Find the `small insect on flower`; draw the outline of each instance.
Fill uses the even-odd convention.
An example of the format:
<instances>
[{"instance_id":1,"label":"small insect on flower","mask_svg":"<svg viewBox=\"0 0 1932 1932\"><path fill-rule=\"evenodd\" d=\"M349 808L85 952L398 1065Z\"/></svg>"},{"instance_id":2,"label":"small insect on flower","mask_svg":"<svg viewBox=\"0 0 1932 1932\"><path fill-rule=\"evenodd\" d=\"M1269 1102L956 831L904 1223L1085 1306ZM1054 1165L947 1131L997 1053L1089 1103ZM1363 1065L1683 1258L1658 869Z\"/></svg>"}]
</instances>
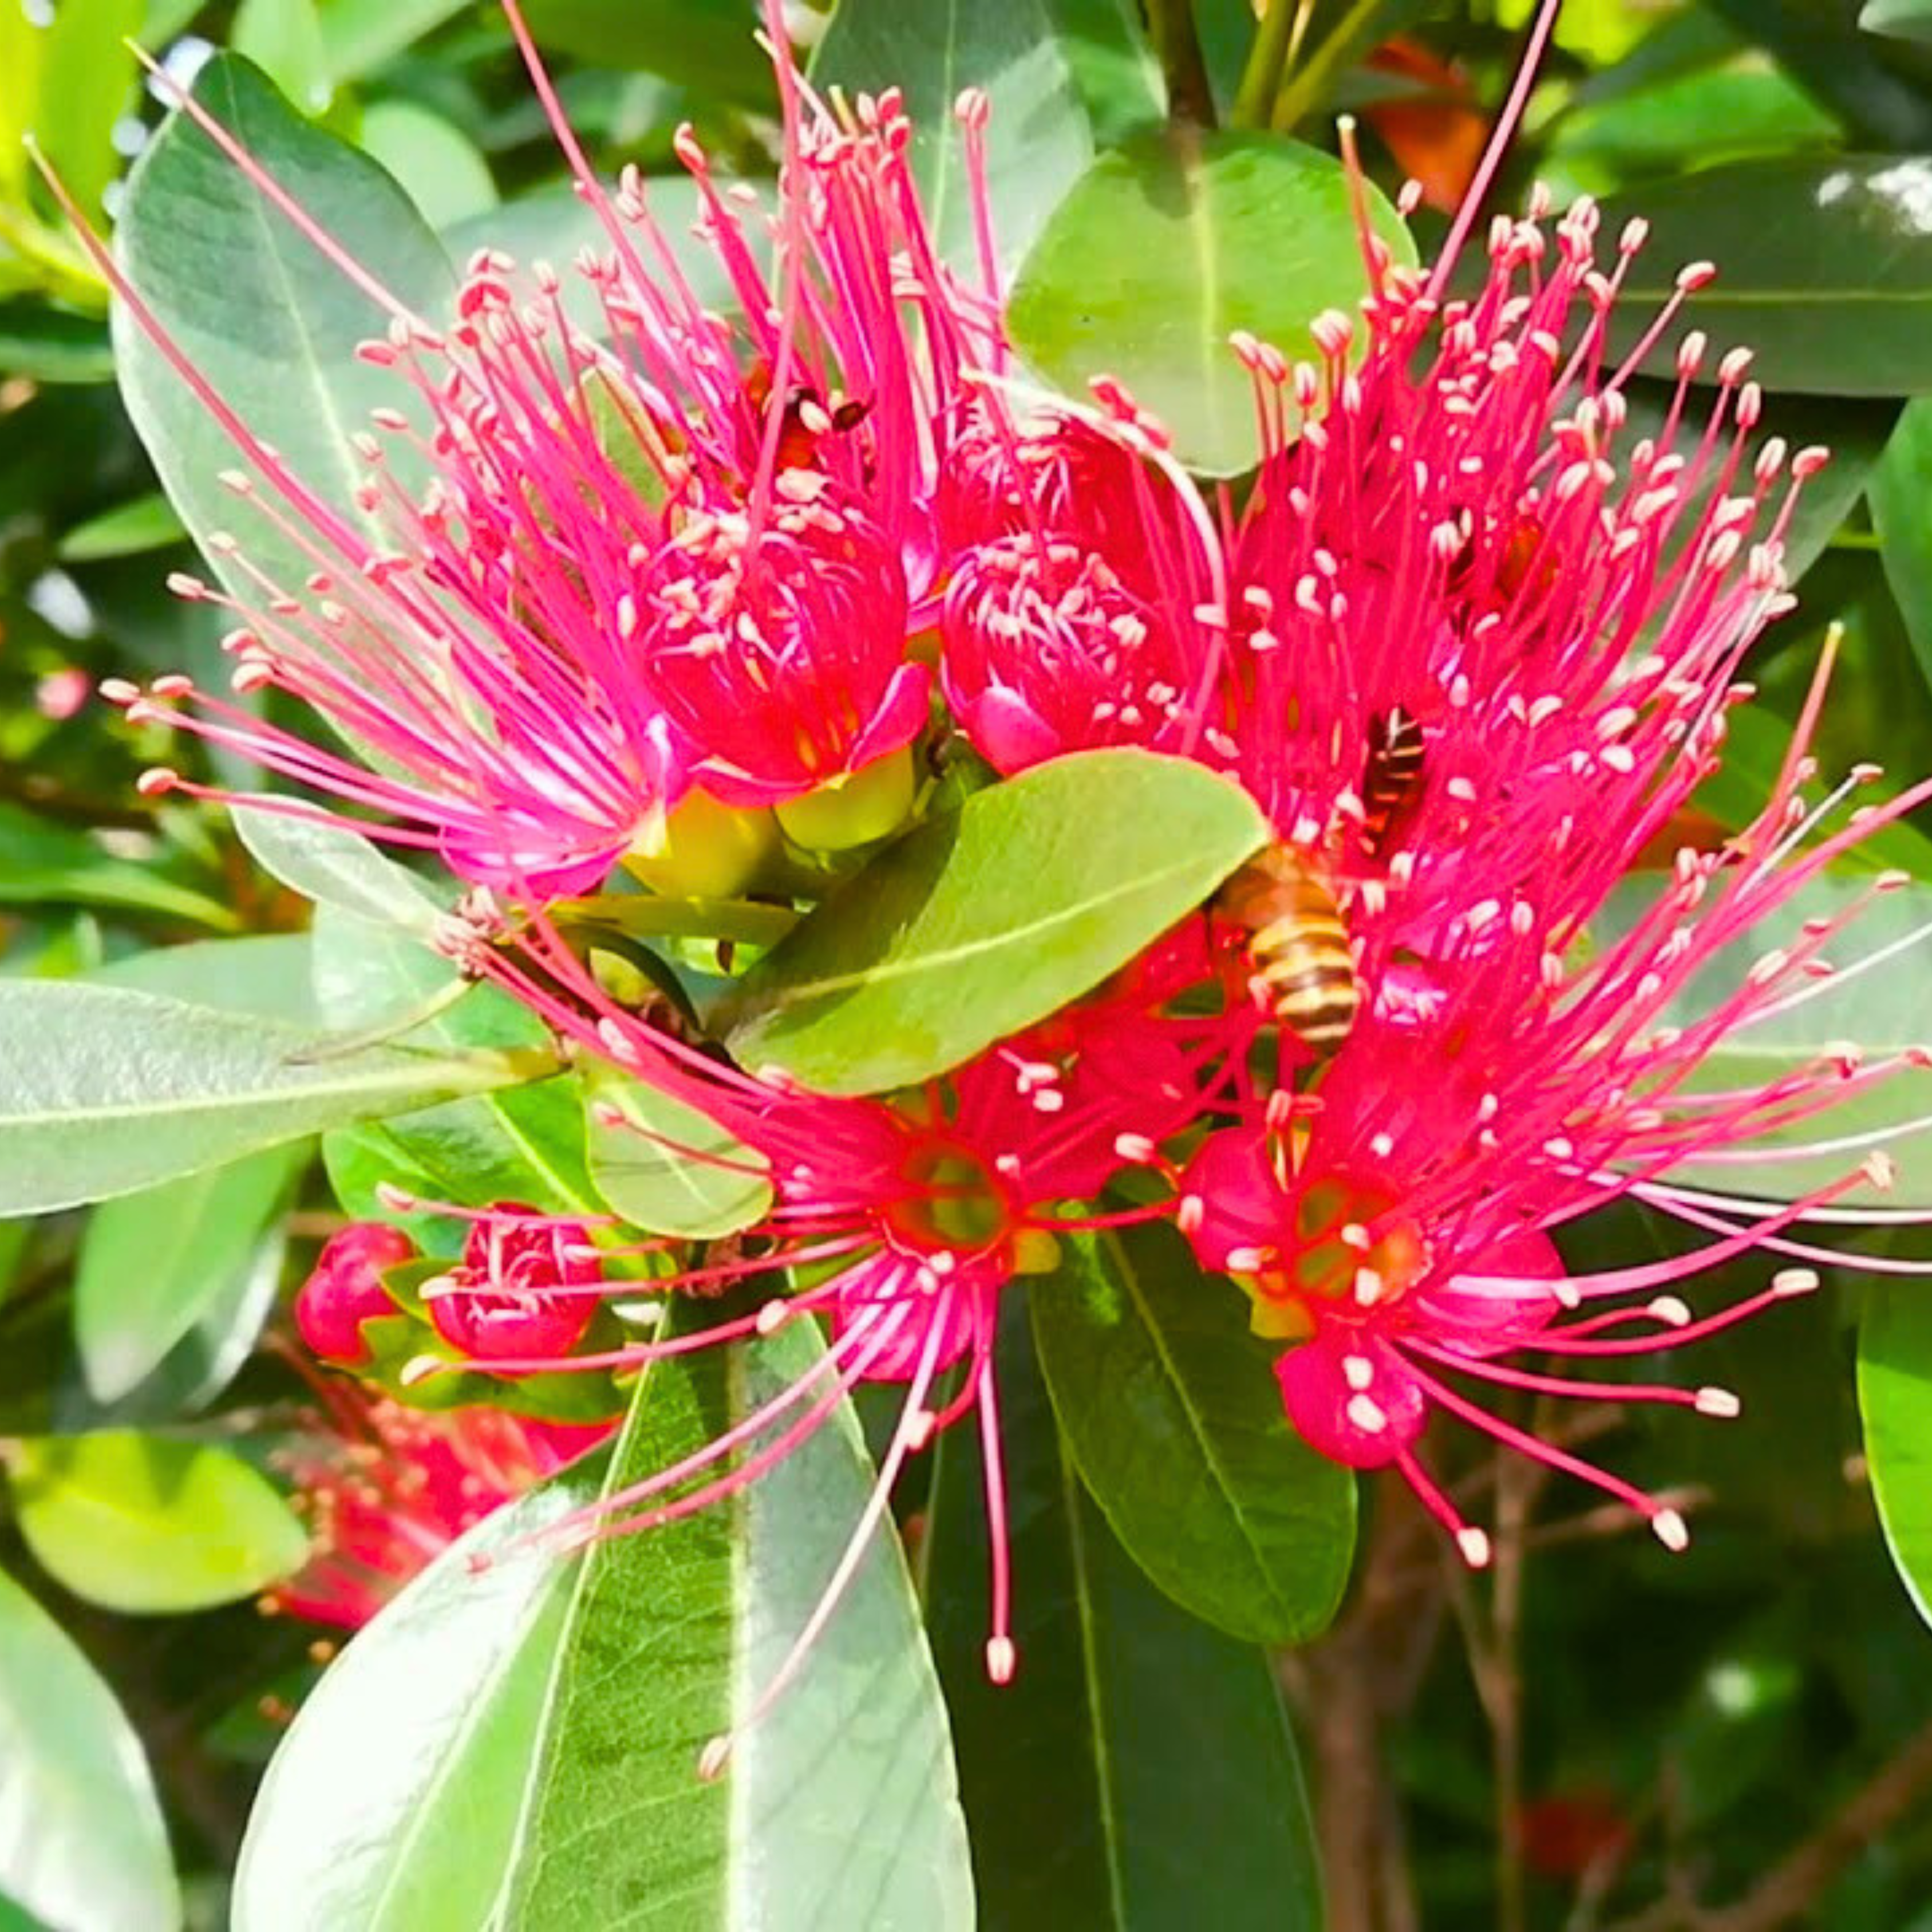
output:
<instances>
[{"instance_id":1,"label":"small insect on flower","mask_svg":"<svg viewBox=\"0 0 1932 1932\"><path fill-rule=\"evenodd\" d=\"M1327 1059L1340 1050L1354 1025L1361 999L1348 930L1336 898L1310 856L1279 843L1240 868L1219 890L1214 907L1246 935L1244 952L1257 992L1274 1020L1292 1033L1316 1060Z\"/></svg>"},{"instance_id":2,"label":"small insect on flower","mask_svg":"<svg viewBox=\"0 0 1932 1932\"><path fill-rule=\"evenodd\" d=\"M1426 778L1426 739L1421 722L1398 704L1371 718L1366 759L1360 786L1363 814L1358 841L1365 855L1371 858L1384 856L1402 819L1417 802Z\"/></svg>"}]
</instances>

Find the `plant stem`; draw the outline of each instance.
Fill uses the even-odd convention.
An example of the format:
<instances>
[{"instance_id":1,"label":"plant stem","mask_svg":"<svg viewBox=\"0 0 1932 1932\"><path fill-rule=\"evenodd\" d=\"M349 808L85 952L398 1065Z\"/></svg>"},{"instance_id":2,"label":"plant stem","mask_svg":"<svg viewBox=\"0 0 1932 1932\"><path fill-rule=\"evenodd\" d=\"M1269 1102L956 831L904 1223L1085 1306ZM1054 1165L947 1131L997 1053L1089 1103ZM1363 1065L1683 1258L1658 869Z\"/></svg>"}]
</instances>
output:
<instances>
[{"instance_id":1,"label":"plant stem","mask_svg":"<svg viewBox=\"0 0 1932 1932\"><path fill-rule=\"evenodd\" d=\"M1259 128L1268 124L1270 109L1283 74L1295 19L1301 10L1300 0L1268 0L1244 68L1230 117L1232 124L1238 128Z\"/></svg>"},{"instance_id":2,"label":"plant stem","mask_svg":"<svg viewBox=\"0 0 1932 1932\"><path fill-rule=\"evenodd\" d=\"M1184 120L1205 129L1216 127L1216 118L1212 92L1195 25L1192 0L1145 0L1150 36L1166 81L1170 118Z\"/></svg>"},{"instance_id":3,"label":"plant stem","mask_svg":"<svg viewBox=\"0 0 1932 1932\"><path fill-rule=\"evenodd\" d=\"M1306 61L1286 70L1264 124L1277 132L1289 133L1330 92L1342 68L1352 60L1370 33L1384 0L1354 0L1335 26L1322 38Z\"/></svg>"}]
</instances>

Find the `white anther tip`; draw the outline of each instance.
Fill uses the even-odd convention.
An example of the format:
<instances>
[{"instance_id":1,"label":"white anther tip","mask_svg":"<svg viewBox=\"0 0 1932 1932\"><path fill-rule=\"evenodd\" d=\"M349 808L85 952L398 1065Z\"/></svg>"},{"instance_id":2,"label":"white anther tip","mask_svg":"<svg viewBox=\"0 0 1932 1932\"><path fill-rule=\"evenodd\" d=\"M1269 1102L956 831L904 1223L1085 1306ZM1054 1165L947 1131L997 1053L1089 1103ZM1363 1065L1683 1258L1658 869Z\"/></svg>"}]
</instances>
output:
<instances>
[{"instance_id":1,"label":"white anther tip","mask_svg":"<svg viewBox=\"0 0 1932 1932\"><path fill-rule=\"evenodd\" d=\"M1466 1564L1473 1570L1487 1568L1492 1558L1492 1546L1487 1534L1478 1527L1466 1526L1456 1532L1456 1540L1459 1551Z\"/></svg>"},{"instance_id":2,"label":"white anther tip","mask_svg":"<svg viewBox=\"0 0 1932 1932\"><path fill-rule=\"evenodd\" d=\"M990 1682L1002 1687L1011 1682L1017 1666L1017 1652L1012 1639L1002 1636L989 1639L986 1646L985 1656L986 1672Z\"/></svg>"},{"instance_id":3,"label":"white anther tip","mask_svg":"<svg viewBox=\"0 0 1932 1932\"><path fill-rule=\"evenodd\" d=\"M1651 1528L1660 1544L1673 1552L1680 1552L1688 1547L1690 1538L1688 1526L1679 1513L1669 1508L1658 1510L1651 1519Z\"/></svg>"}]
</instances>

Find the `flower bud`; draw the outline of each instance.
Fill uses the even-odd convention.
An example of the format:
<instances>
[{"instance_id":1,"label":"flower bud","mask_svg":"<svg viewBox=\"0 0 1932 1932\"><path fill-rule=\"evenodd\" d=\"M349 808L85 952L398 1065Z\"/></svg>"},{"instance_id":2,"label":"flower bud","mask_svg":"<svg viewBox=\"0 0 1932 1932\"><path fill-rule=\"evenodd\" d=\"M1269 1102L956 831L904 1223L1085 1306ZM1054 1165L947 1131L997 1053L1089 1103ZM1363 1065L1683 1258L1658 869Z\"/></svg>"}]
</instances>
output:
<instances>
[{"instance_id":1,"label":"flower bud","mask_svg":"<svg viewBox=\"0 0 1932 1932\"><path fill-rule=\"evenodd\" d=\"M506 1202L473 1226L460 1262L437 1288L425 1291L428 1311L438 1334L463 1354L481 1362L565 1357L580 1340L598 1306L592 1289L602 1280L600 1267L588 1250L588 1231L578 1223L543 1220L533 1208Z\"/></svg>"},{"instance_id":2,"label":"flower bud","mask_svg":"<svg viewBox=\"0 0 1932 1932\"><path fill-rule=\"evenodd\" d=\"M836 778L813 792L779 804L775 809L778 824L796 844L810 851L836 852L871 843L896 832L910 813L916 790L911 748L902 748L854 772Z\"/></svg>"},{"instance_id":3,"label":"flower bud","mask_svg":"<svg viewBox=\"0 0 1932 1932\"><path fill-rule=\"evenodd\" d=\"M296 1298L293 1314L303 1342L318 1358L340 1366L360 1366L372 1358L361 1328L364 1321L396 1313L396 1305L382 1285L382 1273L414 1257L416 1245L403 1230L380 1222L358 1222L342 1229L328 1240Z\"/></svg>"},{"instance_id":4,"label":"flower bud","mask_svg":"<svg viewBox=\"0 0 1932 1932\"><path fill-rule=\"evenodd\" d=\"M626 871L650 889L671 898L710 898L734 897L748 888L778 849L778 834L770 810L760 807L733 807L722 804L703 791L694 790L669 814L635 840L622 861Z\"/></svg>"}]
</instances>

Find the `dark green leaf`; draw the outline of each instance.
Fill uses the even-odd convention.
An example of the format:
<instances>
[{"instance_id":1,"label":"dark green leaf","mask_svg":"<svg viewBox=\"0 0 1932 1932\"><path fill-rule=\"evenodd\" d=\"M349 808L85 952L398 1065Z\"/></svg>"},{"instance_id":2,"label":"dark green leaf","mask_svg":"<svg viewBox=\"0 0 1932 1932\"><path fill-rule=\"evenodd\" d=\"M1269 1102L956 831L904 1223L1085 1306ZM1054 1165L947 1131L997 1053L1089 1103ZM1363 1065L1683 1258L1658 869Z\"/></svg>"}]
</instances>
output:
<instances>
[{"instance_id":1,"label":"dark green leaf","mask_svg":"<svg viewBox=\"0 0 1932 1932\"><path fill-rule=\"evenodd\" d=\"M308 1550L308 1534L273 1488L252 1466L226 1451L160 1436L115 1430L73 1436L26 1438L13 1444L5 1456L17 1526L38 1562L67 1588L88 1600L124 1613L180 1613L247 1598L300 1567Z\"/></svg>"},{"instance_id":2,"label":"dark green leaf","mask_svg":"<svg viewBox=\"0 0 1932 1932\"><path fill-rule=\"evenodd\" d=\"M900 88L914 121L915 166L941 254L962 272L976 272L978 261L963 148L952 114L961 89L976 86L989 97L988 188L1000 266L1009 274L1038 234L1055 205L1080 177L1094 156L1094 136L1081 97L1084 86L1132 86L1133 43L1114 28L1108 0L1003 0L1000 5L960 4L960 0L841 0L811 64L813 84L853 92ZM1103 79L1095 64L1112 65L1112 76Z\"/></svg>"},{"instance_id":3,"label":"dark green leaf","mask_svg":"<svg viewBox=\"0 0 1932 1932\"><path fill-rule=\"evenodd\" d=\"M106 380L114 374L114 358L104 318L85 317L50 309L40 302L21 299L0 302L0 370L44 383L90 383Z\"/></svg>"},{"instance_id":4,"label":"dark green leaf","mask_svg":"<svg viewBox=\"0 0 1932 1932\"><path fill-rule=\"evenodd\" d=\"M44 1211L127 1193L340 1124L380 1117L529 1078L540 1069L531 1058L498 1054L458 1055L392 1046L341 1051L307 1029L106 986L10 982L0 987L0 1216Z\"/></svg>"},{"instance_id":5,"label":"dark green leaf","mask_svg":"<svg viewBox=\"0 0 1932 1932\"><path fill-rule=\"evenodd\" d=\"M546 49L578 54L601 66L637 68L746 108L771 110L776 104L770 63L754 41L760 18L752 0L526 0L524 10L536 39Z\"/></svg>"},{"instance_id":6,"label":"dark green leaf","mask_svg":"<svg viewBox=\"0 0 1932 1932\"><path fill-rule=\"evenodd\" d=\"M942 1437L925 1533L925 1596L953 1730L974 1860L982 1932L1318 1932L1324 1922L1312 1828L1292 1732L1268 1657L1198 1622L1156 1591L1124 1552L1078 1480L1058 1438L1022 1312L1000 1335L1000 1405L1014 1570L1017 1675L1006 1687L992 1686L982 1666L988 1580L980 1446L969 1424Z\"/></svg>"},{"instance_id":7,"label":"dark green leaf","mask_svg":"<svg viewBox=\"0 0 1932 1932\"><path fill-rule=\"evenodd\" d=\"M94 1212L82 1244L74 1284L75 1335L90 1394L102 1403L118 1400L149 1375L213 1304L233 1297L238 1277L251 1276L259 1268L260 1246L311 1149L299 1143L260 1153L232 1166L203 1172L108 1203Z\"/></svg>"},{"instance_id":8,"label":"dark green leaf","mask_svg":"<svg viewBox=\"0 0 1932 1932\"><path fill-rule=\"evenodd\" d=\"M274 447L298 478L380 543L380 527L353 505L353 489L364 466L350 444L376 406L406 406L406 386L354 358L357 344L384 332L386 312L345 280L184 116L176 112L152 139L130 178L117 240L128 276L176 344L259 437ZM448 260L400 190L368 158L303 121L248 62L228 54L211 61L195 81L194 97L232 130L264 170L398 300L434 320L444 312L454 284ZM126 404L176 510L205 547L212 532L232 532L251 559L276 580L299 588L314 567L313 560L220 483L220 475L242 461L233 444L122 309L116 314L120 380ZM258 589L238 573L243 596Z\"/></svg>"},{"instance_id":9,"label":"dark green leaf","mask_svg":"<svg viewBox=\"0 0 1932 1932\"><path fill-rule=\"evenodd\" d=\"M962 1932L973 1922L967 1854L936 1684L901 1561L890 1539L870 1554L798 1681L740 1744L722 1783L700 1783L694 1765L706 1741L742 1714L811 1612L862 1504L872 1477L847 1412L734 1502L563 1560L529 1540L546 1524L688 1454L811 1367L818 1352L807 1323L796 1323L748 1354L706 1350L650 1367L614 1456L578 1466L459 1545L354 1642L308 1702L268 1773L244 1849L235 1902L237 1932L463 1932L487 1924L539 1932L890 1927ZM497 1559L478 1576L470 1558L484 1550ZM394 1745L368 1752L373 1728Z\"/></svg>"},{"instance_id":10,"label":"dark green leaf","mask_svg":"<svg viewBox=\"0 0 1932 1932\"><path fill-rule=\"evenodd\" d=\"M1867 1459L1882 1528L1898 1573L1920 1616L1932 1624L1932 1305L1916 1281L1875 1282L1867 1291L1858 1334L1858 1385Z\"/></svg>"},{"instance_id":11,"label":"dark green leaf","mask_svg":"<svg viewBox=\"0 0 1932 1932\"><path fill-rule=\"evenodd\" d=\"M1064 1238L1063 1268L1030 1295L1042 1368L1076 1463L1120 1540L1151 1579L1175 1601L1232 1635L1258 1642L1294 1643L1316 1635L1331 1620L1347 1578L1354 1538L1354 1478L1304 1444L1286 1420L1267 1345L1250 1334L1246 1298L1228 1282L1202 1274L1181 1235L1165 1224L1148 1223L1107 1234Z\"/></svg>"},{"instance_id":12,"label":"dark green leaf","mask_svg":"<svg viewBox=\"0 0 1932 1932\"><path fill-rule=\"evenodd\" d=\"M729 1043L743 1065L776 1067L820 1091L860 1094L908 1084L945 1071L1087 992L1195 907L1270 836L1264 819L1238 787L1191 763L1132 749L1074 754L974 795L957 813L930 821L888 848L827 900L748 975L733 1017Z\"/></svg>"},{"instance_id":13,"label":"dark green leaf","mask_svg":"<svg viewBox=\"0 0 1932 1932\"><path fill-rule=\"evenodd\" d=\"M60 903L130 911L158 918L185 921L216 930L235 931L239 922L231 909L205 893L172 880L152 859L144 861L113 855L88 831L44 819L21 806L0 800L0 905Z\"/></svg>"},{"instance_id":14,"label":"dark green leaf","mask_svg":"<svg viewBox=\"0 0 1932 1932\"><path fill-rule=\"evenodd\" d=\"M1923 213L1932 185L1932 158L1828 155L1744 162L1677 176L1603 205L1604 231L1612 235L1632 216L1648 220L1652 234L1621 292L1610 329L1613 354L1632 348L1687 262L1714 260L1720 274L1689 306L1686 322L1709 332L1720 348L1739 344L1755 351L1752 374L1768 388L1832 395L1890 397L1932 388L1932 230ZM1673 371L1678 336L1668 332L1641 364L1646 372L1666 376Z\"/></svg>"},{"instance_id":15,"label":"dark green leaf","mask_svg":"<svg viewBox=\"0 0 1932 1932\"><path fill-rule=\"evenodd\" d=\"M20 1586L0 1573L0 1750L7 1802L0 1808L0 1890L60 1932L172 1932L182 1924L182 1904L162 1816L138 1737L86 1656Z\"/></svg>"},{"instance_id":16,"label":"dark green leaf","mask_svg":"<svg viewBox=\"0 0 1932 1932\"><path fill-rule=\"evenodd\" d=\"M1006 316L1016 344L1032 368L1067 394L1084 400L1092 376L1114 376L1173 431L1178 452L1190 466L1226 476L1250 469L1259 454L1252 379L1228 346L1231 332L1245 329L1294 360L1315 355L1308 325L1325 308L1353 312L1366 283L1348 183L1339 162L1317 150L1281 137L1246 133L1205 133L1181 124L1101 157L1057 208L1023 265ZM1399 262L1414 262L1414 246L1392 206L1367 186L1372 223Z\"/></svg>"},{"instance_id":17,"label":"dark green leaf","mask_svg":"<svg viewBox=\"0 0 1932 1932\"><path fill-rule=\"evenodd\" d=\"M773 1198L765 1160L698 1112L655 1088L610 1069L587 1075L584 1088L588 1112L587 1139L590 1178L609 1208L637 1226L653 1233L694 1239L714 1239L748 1226L766 1213ZM615 1123L600 1117L608 1108L622 1117Z\"/></svg>"},{"instance_id":18,"label":"dark green leaf","mask_svg":"<svg viewBox=\"0 0 1932 1932\"><path fill-rule=\"evenodd\" d=\"M1879 536L1884 570L1916 658L1927 677L1932 680L1932 402L1910 404L1901 414L1870 480L1869 497L1873 520Z\"/></svg>"}]
</instances>

